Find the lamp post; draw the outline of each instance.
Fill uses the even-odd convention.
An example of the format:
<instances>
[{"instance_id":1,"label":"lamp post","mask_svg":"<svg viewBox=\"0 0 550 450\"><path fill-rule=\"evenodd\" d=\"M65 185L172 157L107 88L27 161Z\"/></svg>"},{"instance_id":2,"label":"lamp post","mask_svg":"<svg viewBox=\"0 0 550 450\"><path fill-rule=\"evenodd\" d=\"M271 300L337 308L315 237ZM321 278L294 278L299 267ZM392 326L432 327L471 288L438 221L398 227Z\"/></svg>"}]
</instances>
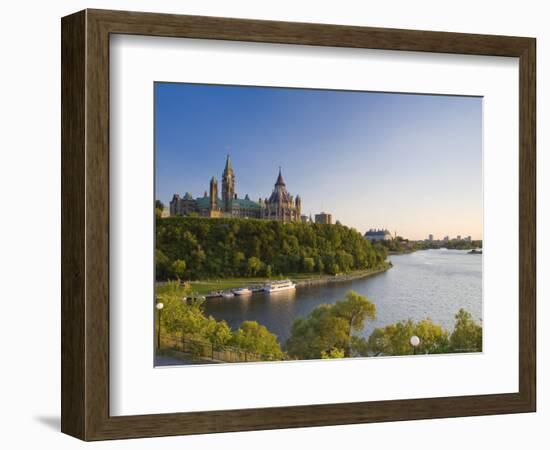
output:
<instances>
[{"instance_id":1,"label":"lamp post","mask_svg":"<svg viewBox=\"0 0 550 450\"><path fill-rule=\"evenodd\" d=\"M414 335L410 338L410 343L413 348L413 355L416 355L416 349L417 347L420 343L420 339L418 336Z\"/></svg>"},{"instance_id":2,"label":"lamp post","mask_svg":"<svg viewBox=\"0 0 550 450\"><path fill-rule=\"evenodd\" d=\"M162 302L159 302L156 304L156 308L158 312L157 317L158 317L157 332L157 350L160 350L161 327L161 315L163 307L164 306Z\"/></svg>"}]
</instances>

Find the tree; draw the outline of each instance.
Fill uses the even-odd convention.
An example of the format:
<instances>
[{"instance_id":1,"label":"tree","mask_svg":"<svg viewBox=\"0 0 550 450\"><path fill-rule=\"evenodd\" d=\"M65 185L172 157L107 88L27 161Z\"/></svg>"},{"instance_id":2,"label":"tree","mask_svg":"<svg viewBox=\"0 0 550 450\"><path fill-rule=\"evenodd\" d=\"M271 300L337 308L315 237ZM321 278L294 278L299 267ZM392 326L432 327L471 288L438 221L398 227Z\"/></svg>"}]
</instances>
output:
<instances>
[{"instance_id":1,"label":"tree","mask_svg":"<svg viewBox=\"0 0 550 450\"><path fill-rule=\"evenodd\" d=\"M352 336L351 341L351 356L361 356L365 357L368 356L368 340L361 336Z\"/></svg>"},{"instance_id":2,"label":"tree","mask_svg":"<svg viewBox=\"0 0 550 450\"><path fill-rule=\"evenodd\" d=\"M331 314L332 305L320 305L313 310L307 318L299 318L294 321L291 331L291 334L286 343L286 349L289 355L297 359L318 359L322 357L323 352L330 352L336 349L343 351L348 345L348 331L346 321Z\"/></svg>"},{"instance_id":3,"label":"tree","mask_svg":"<svg viewBox=\"0 0 550 450\"><path fill-rule=\"evenodd\" d=\"M351 345L352 333L355 331L361 331L364 327L366 319L374 320L376 317L376 306L365 297L360 295L354 291L350 290L346 295L345 300L334 303L333 314L346 320L348 329L349 343ZM351 351L351 346L350 345L348 348L348 355Z\"/></svg>"},{"instance_id":4,"label":"tree","mask_svg":"<svg viewBox=\"0 0 550 450\"><path fill-rule=\"evenodd\" d=\"M244 322L238 330L233 332L225 321L217 321L212 316L206 317L204 313L204 299L189 298L191 290L187 283L182 286L177 282L173 281L157 287L157 302L163 302L161 321L161 327L169 333L179 335L183 341L187 343L186 348L190 350L193 357L199 357L212 350L220 350L229 345L234 346L242 351L253 354L265 360L278 360L287 358L277 340L277 336L269 332L267 328L255 322L249 321Z\"/></svg>"},{"instance_id":5,"label":"tree","mask_svg":"<svg viewBox=\"0 0 550 450\"><path fill-rule=\"evenodd\" d=\"M313 271L315 267L315 261L313 258L309 257L305 257L304 259L303 257L303 268L305 272L309 273L313 272Z\"/></svg>"},{"instance_id":6,"label":"tree","mask_svg":"<svg viewBox=\"0 0 550 450\"><path fill-rule=\"evenodd\" d=\"M410 343L410 338L415 335L419 337L420 343L415 352L424 354L429 353L442 353L448 350L448 343L449 341L448 332L439 325L435 324L430 320L426 319L416 323L409 319L405 321L401 321L382 328L375 329L368 340L368 348L370 352L376 355L385 355L392 356L413 354L414 350Z\"/></svg>"},{"instance_id":7,"label":"tree","mask_svg":"<svg viewBox=\"0 0 550 450\"><path fill-rule=\"evenodd\" d=\"M169 282L165 285L157 287L157 301L163 303L163 309L161 326L169 333L179 335L183 341L189 341L189 348L194 358L202 355L205 349L212 348L219 350L232 339L231 330L225 321L218 322L212 317L205 317L204 312L204 300L200 299L189 298L191 290L187 283L182 286L177 282Z\"/></svg>"},{"instance_id":8,"label":"tree","mask_svg":"<svg viewBox=\"0 0 550 450\"><path fill-rule=\"evenodd\" d=\"M188 294L189 296L191 290L188 284L182 286L177 282L169 282L165 285L157 287L156 301L163 304L161 325L168 333L174 333L183 334L184 330L186 315L186 308L183 300Z\"/></svg>"},{"instance_id":9,"label":"tree","mask_svg":"<svg viewBox=\"0 0 550 450\"><path fill-rule=\"evenodd\" d=\"M260 259L254 256L248 258L247 267L248 275L251 276L256 276L256 274L260 271L262 267L262 263Z\"/></svg>"},{"instance_id":10,"label":"tree","mask_svg":"<svg viewBox=\"0 0 550 450\"><path fill-rule=\"evenodd\" d=\"M225 321L218 322L214 318L210 316L207 320L205 326L204 335L211 344L215 350L220 350L231 341L232 337L232 332L228 325Z\"/></svg>"},{"instance_id":11,"label":"tree","mask_svg":"<svg viewBox=\"0 0 550 450\"><path fill-rule=\"evenodd\" d=\"M340 268L338 264L336 263L331 263L329 266L329 274L334 275L336 275L340 273Z\"/></svg>"},{"instance_id":12,"label":"tree","mask_svg":"<svg viewBox=\"0 0 550 450\"><path fill-rule=\"evenodd\" d=\"M333 348L332 350L326 351L323 350L321 353L321 359L335 359L344 358L346 353L342 350L337 348Z\"/></svg>"},{"instance_id":13,"label":"tree","mask_svg":"<svg viewBox=\"0 0 550 450\"><path fill-rule=\"evenodd\" d=\"M344 299L339 301L332 305L321 305L315 308L307 318L300 318L295 321L291 330L291 335L287 341L286 348L290 356L301 359L312 359L321 358L326 355L343 353L345 356L366 355L366 345L364 339L354 337L353 333L361 331L367 319L373 320L376 315L376 306L365 297L361 296L353 291L349 291Z\"/></svg>"},{"instance_id":14,"label":"tree","mask_svg":"<svg viewBox=\"0 0 550 450\"><path fill-rule=\"evenodd\" d=\"M186 267L186 264L184 260L178 259L173 262L171 267L172 271L172 272L177 279L183 279Z\"/></svg>"},{"instance_id":15,"label":"tree","mask_svg":"<svg viewBox=\"0 0 550 450\"><path fill-rule=\"evenodd\" d=\"M471 314L467 311L461 308L455 316L455 327L450 339L450 345L453 352L482 352L482 327L473 320Z\"/></svg>"},{"instance_id":16,"label":"tree","mask_svg":"<svg viewBox=\"0 0 550 450\"><path fill-rule=\"evenodd\" d=\"M233 264L235 269L239 270L246 258L245 254L243 252L239 251L235 251L233 254Z\"/></svg>"},{"instance_id":17,"label":"tree","mask_svg":"<svg viewBox=\"0 0 550 450\"><path fill-rule=\"evenodd\" d=\"M231 343L242 351L260 356L264 359L271 360L280 360L284 358L284 354L277 339L277 336L269 332L267 328L254 321L244 321L239 328L234 334Z\"/></svg>"},{"instance_id":18,"label":"tree","mask_svg":"<svg viewBox=\"0 0 550 450\"><path fill-rule=\"evenodd\" d=\"M159 249L155 249L155 267L156 279L165 279L169 276L170 268L170 259Z\"/></svg>"}]
</instances>

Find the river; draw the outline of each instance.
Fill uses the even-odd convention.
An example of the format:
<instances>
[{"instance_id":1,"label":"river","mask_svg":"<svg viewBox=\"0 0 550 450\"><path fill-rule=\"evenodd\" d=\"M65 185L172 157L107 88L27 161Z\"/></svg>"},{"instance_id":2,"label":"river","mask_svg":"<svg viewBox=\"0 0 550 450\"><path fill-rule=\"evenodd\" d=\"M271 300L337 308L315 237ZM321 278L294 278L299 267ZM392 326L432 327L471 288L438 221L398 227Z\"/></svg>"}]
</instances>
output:
<instances>
[{"instance_id":1,"label":"river","mask_svg":"<svg viewBox=\"0 0 550 450\"><path fill-rule=\"evenodd\" d=\"M293 321L297 318L306 316L318 305L324 303L333 303L343 298L348 290L353 290L367 297L376 305L377 317L375 321L368 322L362 334L367 338L374 328L383 326L405 319L421 320L428 317L452 332L454 325L454 316L461 307L468 310L476 320L482 319L482 255L470 254L466 251L441 249L420 251L408 254L389 256L393 266L390 270L370 277L352 281L311 287L301 287L293 291L285 291L274 294L258 293L248 296L236 296L232 298L216 298L206 300L206 313L220 320L225 320L235 330L243 320L254 320L265 326L283 342L288 338Z\"/></svg>"}]
</instances>

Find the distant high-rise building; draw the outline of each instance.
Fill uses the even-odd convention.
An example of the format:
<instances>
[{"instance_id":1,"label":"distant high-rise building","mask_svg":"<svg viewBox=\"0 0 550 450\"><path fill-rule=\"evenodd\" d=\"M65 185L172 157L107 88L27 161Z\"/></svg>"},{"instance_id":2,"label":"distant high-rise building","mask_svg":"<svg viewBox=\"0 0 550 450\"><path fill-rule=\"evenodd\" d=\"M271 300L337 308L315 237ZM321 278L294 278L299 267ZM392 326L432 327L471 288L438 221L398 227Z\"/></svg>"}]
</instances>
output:
<instances>
[{"instance_id":1,"label":"distant high-rise building","mask_svg":"<svg viewBox=\"0 0 550 450\"><path fill-rule=\"evenodd\" d=\"M457 240L461 240L462 238L462 236L461 235L457 235Z\"/></svg>"},{"instance_id":2,"label":"distant high-rise building","mask_svg":"<svg viewBox=\"0 0 550 450\"><path fill-rule=\"evenodd\" d=\"M444 237L443 240L444 242L448 242L449 240L449 236L448 235Z\"/></svg>"},{"instance_id":3,"label":"distant high-rise building","mask_svg":"<svg viewBox=\"0 0 550 450\"><path fill-rule=\"evenodd\" d=\"M320 213L315 215L315 223L322 224L332 224L332 215L328 213L322 212Z\"/></svg>"},{"instance_id":4,"label":"distant high-rise building","mask_svg":"<svg viewBox=\"0 0 550 450\"><path fill-rule=\"evenodd\" d=\"M429 234L428 236L428 240L431 241L435 240L434 239L434 235L433 234Z\"/></svg>"}]
</instances>

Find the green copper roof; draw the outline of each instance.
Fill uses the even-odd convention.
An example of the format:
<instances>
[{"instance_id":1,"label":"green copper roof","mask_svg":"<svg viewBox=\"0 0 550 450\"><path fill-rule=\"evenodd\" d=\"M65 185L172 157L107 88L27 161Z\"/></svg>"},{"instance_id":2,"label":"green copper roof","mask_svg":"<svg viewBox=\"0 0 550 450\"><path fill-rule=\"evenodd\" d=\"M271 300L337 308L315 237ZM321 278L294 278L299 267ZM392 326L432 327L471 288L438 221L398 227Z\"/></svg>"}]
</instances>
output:
<instances>
[{"instance_id":1,"label":"green copper roof","mask_svg":"<svg viewBox=\"0 0 550 450\"><path fill-rule=\"evenodd\" d=\"M198 198L195 199L198 208L201 209L210 207L210 196L204 197L205 196ZM217 205L221 205L222 203L221 199L218 198L216 203Z\"/></svg>"},{"instance_id":2,"label":"green copper roof","mask_svg":"<svg viewBox=\"0 0 550 450\"><path fill-rule=\"evenodd\" d=\"M261 205L257 202L246 199L232 199L230 203L234 206L237 206L241 208L254 209L260 209ZM205 196L194 199L198 208L201 209L210 208L210 196L203 197ZM218 197L216 204L217 206L221 207L223 204L222 200Z\"/></svg>"},{"instance_id":3,"label":"green copper roof","mask_svg":"<svg viewBox=\"0 0 550 450\"><path fill-rule=\"evenodd\" d=\"M231 201L232 205L237 205L242 208L255 209L259 209L261 208L260 204L254 201L252 201L248 199L232 199Z\"/></svg>"}]
</instances>

